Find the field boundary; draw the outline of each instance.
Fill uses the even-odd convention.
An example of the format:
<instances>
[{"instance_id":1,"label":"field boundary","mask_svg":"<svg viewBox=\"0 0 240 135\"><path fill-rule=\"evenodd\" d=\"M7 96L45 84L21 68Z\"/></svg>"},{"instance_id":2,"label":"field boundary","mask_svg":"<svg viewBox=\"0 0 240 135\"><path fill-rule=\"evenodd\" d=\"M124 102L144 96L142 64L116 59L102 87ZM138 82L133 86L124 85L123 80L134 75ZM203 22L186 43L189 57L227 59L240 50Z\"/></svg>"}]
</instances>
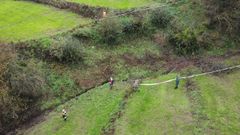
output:
<instances>
[{"instance_id":1,"label":"field boundary","mask_svg":"<svg viewBox=\"0 0 240 135\"><path fill-rule=\"evenodd\" d=\"M194 74L189 76L180 77L180 79L187 79L196 77L203 76L207 75L221 72L235 69L240 68L240 65L235 65L237 66L233 66L225 68L212 71L198 74ZM177 79L174 78L174 79L167 80L162 82L154 83L145 83L139 85L143 86L150 86L159 85L167 83L173 82Z\"/></svg>"},{"instance_id":2,"label":"field boundary","mask_svg":"<svg viewBox=\"0 0 240 135\"><path fill-rule=\"evenodd\" d=\"M94 19L94 20L84 24L80 24L76 25L72 28L67 29L55 32L56 33L50 34L49 34L35 38L34 38L23 40L12 41L11 43L28 42L28 41L37 40L42 39L40 38L53 37L59 35L65 34L71 32L72 32L80 28L87 27L95 25L99 22L104 21L102 20L109 18L107 19L112 19L117 17L133 15L138 13L142 11L146 11L144 12L150 11L155 9L160 8L166 7L166 5L162 4L160 5L151 5L147 7L143 7L135 9L127 10L123 12L122 11L116 12L113 13L115 14L110 15L107 17L97 17L95 16L91 18ZM20 1L27 1L45 4L48 5L48 3L44 3L46 2L50 2L55 0L19 0ZM0 27L0 31L2 29L8 29L8 28L16 25L17 24L22 22L22 19L21 21L8 26ZM34 17L28 16L32 19L36 18ZM65 9L67 8L63 8L59 7L61 9ZM80 14L78 15L81 15L82 17L86 17ZM104 11L102 7L101 11ZM56 8L58 7L52 6ZM28 18L29 17L25 18L28 19ZM43 2L41 1L45 1ZM66 18L68 18L67 16Z\"/></svg>"},{"instance_id":3,"label":"field boundary","mask_svg":"<svg viewBox=\"0 0 240 135\"><path fill-rule=\"evenodd\" d=\"M83 4L76 3L74 2L70 2L62 0L21 0L24 1L29 1L38 3L47 5L52 6L59 9L66 9L80 15L84 17L91 18L101 18L102 16L102 11L107 11L110 9L103 7L94 7Z\"/></svg>"}]
</instances>

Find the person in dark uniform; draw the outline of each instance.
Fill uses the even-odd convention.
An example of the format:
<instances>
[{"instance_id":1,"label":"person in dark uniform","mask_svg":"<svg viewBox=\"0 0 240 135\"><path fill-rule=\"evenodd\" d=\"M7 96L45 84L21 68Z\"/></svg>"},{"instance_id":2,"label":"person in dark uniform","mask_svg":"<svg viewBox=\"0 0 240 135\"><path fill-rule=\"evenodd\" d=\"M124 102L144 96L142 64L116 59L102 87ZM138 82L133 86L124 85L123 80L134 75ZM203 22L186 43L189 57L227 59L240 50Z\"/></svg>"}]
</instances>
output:
<instances>
[{"instance_id":1,"label":"person in dark uniform","mask_svg":"<svg viewBox=\"0 0 240 135\"><path fill-rule=\"evenodd\" d=\"M180 81L180 78L178 74L176 77L176 84L175 89L178 89Z\"/></svg>"}]
</instances>

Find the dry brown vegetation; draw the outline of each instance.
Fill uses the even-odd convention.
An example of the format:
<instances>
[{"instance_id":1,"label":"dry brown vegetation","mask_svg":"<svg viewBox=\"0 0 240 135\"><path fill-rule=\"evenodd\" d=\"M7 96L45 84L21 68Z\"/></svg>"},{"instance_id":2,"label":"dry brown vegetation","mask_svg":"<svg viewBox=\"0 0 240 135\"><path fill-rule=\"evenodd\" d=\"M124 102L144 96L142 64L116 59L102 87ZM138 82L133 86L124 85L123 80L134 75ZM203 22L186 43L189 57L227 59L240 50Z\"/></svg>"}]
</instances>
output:
<instances>
[{"instance_id":1,"label":"dry brown vegetation","mask_svg":"<svg viewBox=\"0 0 240 135\"><path fill-rule=\"evenodd\" d=\"M207 14L210 20L210 25L216 26L222 31L227 32L232 35L239 33L240 29L240 1L238 0L205 0L206 7L207 11Z\"/></svg>"}]
</instances>

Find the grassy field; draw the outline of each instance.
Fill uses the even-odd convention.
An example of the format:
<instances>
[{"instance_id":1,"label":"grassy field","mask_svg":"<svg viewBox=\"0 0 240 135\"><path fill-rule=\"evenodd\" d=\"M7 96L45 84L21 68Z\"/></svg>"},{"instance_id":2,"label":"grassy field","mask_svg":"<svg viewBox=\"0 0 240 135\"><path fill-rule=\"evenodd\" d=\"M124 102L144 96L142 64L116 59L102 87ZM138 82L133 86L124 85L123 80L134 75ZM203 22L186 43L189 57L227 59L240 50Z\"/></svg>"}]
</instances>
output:
<instances>
[{"instance_id":1,"label":"grassy field","mask_svg":"<svg viewBox=\"0 0 240 135\"><path fill-rule=\"evenodd\" d=\"M131 135L135 134L148 135L171 134L190 134L193 127L193 119L191 113L190 103L187 97L184 92L184 86L182 86L177 90L174 89L174 83L171 83L158 86L142 86L133 98L129 100L129 103L126 108L125 113L121 119L117 122L116 135ZM167 80L172 78L176 75L172 74L167 76L158 78L157 80ZM155 82L155 80L151 82Z\"/></svg>"},{"instance_id":2,"label":"grassy field","mask_svg":"<svg viewBox=\"0 0 240 135\"><path fill-rule=\"evenodd\" d=\"M74 2L81 3L94 6L109 7L109 8L124 9L131 8L135 7L146 6L153 3L153 0L66 0L69 1Z\"/></svg>"},{"instance_id":3,"label":"grassy field","mask_svg":"<svg viewBox=\"0 0 240 135\"><path fill-rule=\"evenodd\" d=\"M217 134L238 134L240 131L239 127L240 127L239 119L240 119L239 113L240 111L239 104L240 106L240 90L239 92L240 84L240 72L236 72L225 76L213 77L205 77L197 78L196 81L198 84L199 88L201 92L202 106L202 114L208 119L204 119L201 124L203 128L200 130L202 133Z\"/></svg>"},{"instance_id":4,"label":"grassy field","mask_svg":"<svg viewBox=\"0 0 240 135\"><path fill-rule=\"evenodd\" d=\"M164 134L230 134L236 134L240 132L239 116L240 108L239 110L240 100L239 98L240 94L239 90L240 86L239 78L240 73L239 71L227 75L215 76L210 76L200 77L192 80L195 85L192 91L187 91L185 87L185 82L182 82L180 89L174 90L174 84L166 84L159 86L145 87L141 87L139 92L131 99L127 107L125 115L117 122L117 134L123 134L127 135L136 134L149 134L153 135Z\"/></svg>"},{"instance_id":5,"label":"grassy field","mask_svg":"<svg viewBox=\"0 0 240 135\"><path fill-rule=\"evenodd\" d=\"M240 86L239 78L240 71L234 71L233 73L216 76L209 76L199 77L191 80L193 86L191 90L187 90L186 85L187 81L182 81L179 89L174 89L174 83L165 84L158 86L144 86L140 87L139 91L132 96L130 98L122 116L115 124L115 134L119 135L148 134L154 135L165 134L236 134L240 132L239 116L240 94L239 90ZM38 135L53 134L88 134L95 135L100 134L102 128L106 126L113 113L117 111L123 97L125 86L118 84L117 89L109 92L107 85L95 89L79 97L78 100L73 100L58 108L57 111L51 113L46 117L46 121L43 122L26 131L25 134L34 134ZM65 124L60 117L62 106L68 107L69 112L69 118ZM157 78L146 80L146 82L156 82L156 80L167 80L172 78L177 74L170 74L168 75Z\"/></svg>"},{"instance_id":6,"label":"grassy field","mask_svg":"<svg viewBox=\"0 0 240 135\"><path fill-rule=\"evenodd\" d=\"M1 0L0 3L0 42L5 42L30 39L41 37L47 35L51 35L58 32L73 28L76 25L88 23L90 20L82 18L75 14L70 12L62 11L58 9L34 3L21 1L5 0Z\"/></svg>"},{"instance_id":7,"label":"grassy field","mask_svg":"<svg viewBox=\"0 0 240 135\"><path fill-rule=\"evenodd\" d=\"M57 111L51 113L46 117L46 121L28 130L23 134L34 135L64 135L62 134L69 135L84 135L89 134L94 135L98 135L101 133L101 129L106 126L110 118L118 109L124 94L125 90L127 89L126 85L120 84L116 88L110 91L108 85L104 85L89 92L88 92L81 96L76 100L74 99L66 104L57 108ZM65 123L61 118L61 111L64 106L69 113L69 118Z\"/></svg>"}]
</instances>

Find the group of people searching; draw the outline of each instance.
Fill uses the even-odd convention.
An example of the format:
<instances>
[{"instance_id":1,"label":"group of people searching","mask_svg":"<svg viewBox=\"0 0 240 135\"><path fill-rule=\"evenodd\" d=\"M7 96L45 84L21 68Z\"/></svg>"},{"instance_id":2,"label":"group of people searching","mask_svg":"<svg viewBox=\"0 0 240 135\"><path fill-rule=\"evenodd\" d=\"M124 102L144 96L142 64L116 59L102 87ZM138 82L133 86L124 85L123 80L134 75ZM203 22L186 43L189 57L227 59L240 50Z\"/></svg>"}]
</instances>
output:
<instances>
[{"instance_id":1,"label":"group of people searching","mask_svg":"<svg viewBox=\"0 0 240 135\"><path fill-rule=\"evenodd\" d=\"M110 91L113 87L115 81L114 80L111 76L108 82L110 89ZM67 112L65 108L62 110L62 117L65 122L67 119ZM175 85L176 83L175 88L176 89L178 89L180 82L180 78L178 74L176 77L176 80ZM140 81L138 80L137 79L134 83L134 84L137 83L140 84L138 82Z\"/></svg>"}]
</instances>

